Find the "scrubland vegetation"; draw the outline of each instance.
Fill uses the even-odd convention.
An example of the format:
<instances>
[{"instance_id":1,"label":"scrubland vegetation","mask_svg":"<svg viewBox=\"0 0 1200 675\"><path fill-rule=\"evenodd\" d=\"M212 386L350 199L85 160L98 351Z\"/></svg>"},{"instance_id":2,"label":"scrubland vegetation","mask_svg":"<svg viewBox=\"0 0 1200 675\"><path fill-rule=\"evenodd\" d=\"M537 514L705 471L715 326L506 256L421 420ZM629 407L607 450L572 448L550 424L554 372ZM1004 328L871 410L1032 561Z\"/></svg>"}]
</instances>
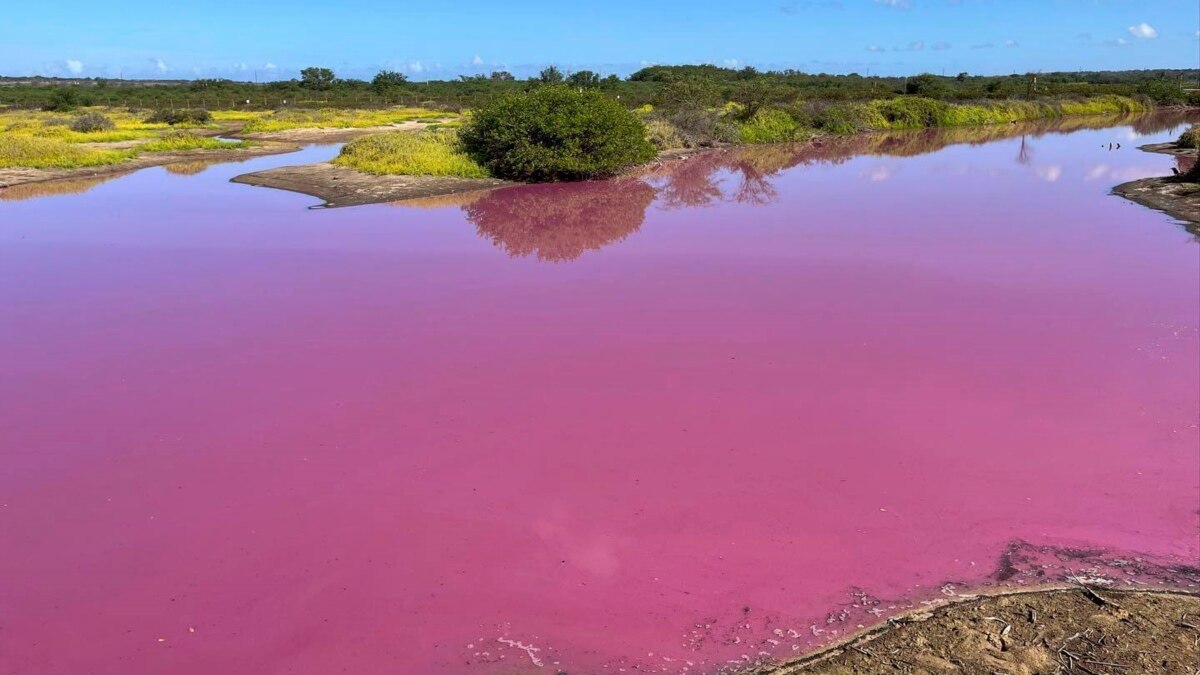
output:
<instances>
[{"instance_id":1,"label":"scrubland vegetation","mask_svg":"<svg viewBox=\"0 0 1200 675\"><path fill-rule=\"evenodd\" d=\"M1200 97L1180 85L1199 76L1200 71L1143 71L1026 75L887 78L726 69L713 66L651 66L623 79L589 72L565 73L551 66L526 82L501 72L449 82L409 83L402 73L383 71L370 82L338 78L329 68L305 68L299 80L258 85L210 80L142 87L98 81L70 86L0 85L0 101L27 107L22 111L0 108L0 129L5 137L0 157L5 166L88 166L121 161L132 153L168 149L231 147L213 139L167 134L168 130L239 125L243 133L276 132L306 128L370 128L421 120L431 128L416 135L361 139L348 145L337 162L367 172L476 177L486 175L525 181L573 180L608 175L651 158L655 150L802 141L818 136L878 131L1005 124L1071 116L1134 113L1165 105L1200 105ZM124 106L149 105L153 111L131 107L79 108L99 100ZM135 149L80 145L139 141Z\"/></svg>"},{"instance_id":2,"label":"scrubland vegetation","mask_svg":"<svg viewBox=\"0 0 1200 675\"><path fill-rule=\"evenodd\" d=\"M650 66L623 79L587 71L567 73L552 67L527 80L518 80L504 70L446 81L410 82L403 74L384 70L370 81L342 78L327 68L307 68L299 79L258 84L225 80L157 81L146 87L135 81L104 79L0 78L0 103L67 111L79 106L102 105L116 107L226 110L231 109L272 110L282 108L365 108L401 105L459 111L476 107L496 98L544 84L564 84L578 88L593 88L620 99L631 110L648 103L658 107L682 97L691 99L687 107L711 107L734 101L745 104L761 98L773 104L794 101L865 101L911 95L956 102L990 100L1089 97L1109 94L1148 99L1156 105L1200 105L1200 95L1183 91L1200 83L1200 70L1091 71L998 75L972 75L889 77L808 73L790 70L762 72L752 68L731 69L708 65Z\"/></svg>"},{"instance_id":3,"label":"scrubland vegetation","mask_svg":"<svg viewBox=\"0 0 1200 675\"><path fill-rule=\"evenodd\" d=\"M229 143L190 132L189 128L206 127L194 118L178 121L175 126L146 111L133 111L122 109L86 109L71 113L19 110L0 111L0 168L70 169L117 164L140 154L151 152L177 152L191 150L234 149L245 147L246 143Z\"/></svg>"}]
</instances>

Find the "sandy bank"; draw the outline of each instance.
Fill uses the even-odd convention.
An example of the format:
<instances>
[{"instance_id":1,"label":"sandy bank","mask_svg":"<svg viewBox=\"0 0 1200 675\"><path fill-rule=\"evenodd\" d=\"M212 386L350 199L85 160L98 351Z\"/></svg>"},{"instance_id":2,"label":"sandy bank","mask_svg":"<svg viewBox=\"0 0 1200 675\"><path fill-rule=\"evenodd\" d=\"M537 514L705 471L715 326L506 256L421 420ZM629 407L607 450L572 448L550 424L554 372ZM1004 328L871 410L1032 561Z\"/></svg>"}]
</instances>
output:
<instances>
[{"instance_id":1,"label":"sandy bank","mask_svg":"<svg viewBox=\"0 0 1200 675\"><path fill-rule=\"evenodd\" d=\"M1161 211L1184 222L1187 229L1194 234L1200 235L1200 185L1180 181L1174 176L1141 179L1121 184L1113 188L1113 193L1147 207ZM1171 155L1179 157L1198 157L1200 153L1197 149L1182 148L1173 143L1168 143L1144 145L1138 148L1144 151Z\"/></svg>"},{"instance_id":2,"label":"sandy bank","mask_svg":"<svg viewBox=\"0 0 1200 675\"><path fill-rule=\"evenodd\" d=\"M1200 596L1180 592L1072 587L1021 591L992 595L964 596L933 608L909 612L831 648L782 664L767 664L745 672L750 675L905 673L1080 673L1099 675L1118 673L1192 673L1200 660Z\"/></svg>"},{"instance_id":3,"label":"sandy bank","mask_svg":"<svg viewBox=\"0 0 1200 675\"><path fill-rule=\"evenodd\" d=\"M326 207L351 206L461 193L513 184L499 179L474 179L451 177L395 175L379 176L362 173L351 169L325 162L296 166L281 167L237 176L231 180L237 183L294 191L316 197L324 201Z\"/></svg>"},{"instance_id":4,"label":"sandy bank","mask_svg":"<svg viewBox=\"0 0 1200 675\"><path fill-rule=\"evenodd\" d=\"M298 149L297 145L289 143L271 143L244 148L230 149L197 150L157 153L147 153L110 165L64 169L48 169L14 168L0 169L0 190L23 184L57 180L86 178L121 174L149 167L188 162L224 161L234 162L261 156L292 152Z\"/></svg>"}]
</instances>

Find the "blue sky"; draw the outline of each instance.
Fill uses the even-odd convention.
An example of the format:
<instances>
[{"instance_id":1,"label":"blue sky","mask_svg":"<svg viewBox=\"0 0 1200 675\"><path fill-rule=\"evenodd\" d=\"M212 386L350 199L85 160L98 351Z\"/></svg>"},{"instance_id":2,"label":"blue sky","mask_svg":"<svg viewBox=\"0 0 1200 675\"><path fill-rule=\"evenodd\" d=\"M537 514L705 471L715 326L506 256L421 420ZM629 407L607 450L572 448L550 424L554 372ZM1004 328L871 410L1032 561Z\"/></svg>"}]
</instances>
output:
<instances>
[{"instance_id":1,"label":"blue sky","mask_svg":"<svg viewBox=\"0 0 1200 675\"><path fill-rule=\"evenodd\" d=\"M331 66L340 76L368 78L382 68L402 70L413 79L440 79L503 68L525 77L552 62L567 70L589 69L622 76L651 63L698 63L839 73L904 74L929 72L998 74L1042 70L1200 67L1200 0L743 0L739 1L615 0L587 3L538 0L418 0L353 0L316 2L308 0L210 0L204 3L136 0L58 0L54 2L12 2L0 17L0 74L254 79L288 79L305 65Z\"/></svg>"}]
</instances>

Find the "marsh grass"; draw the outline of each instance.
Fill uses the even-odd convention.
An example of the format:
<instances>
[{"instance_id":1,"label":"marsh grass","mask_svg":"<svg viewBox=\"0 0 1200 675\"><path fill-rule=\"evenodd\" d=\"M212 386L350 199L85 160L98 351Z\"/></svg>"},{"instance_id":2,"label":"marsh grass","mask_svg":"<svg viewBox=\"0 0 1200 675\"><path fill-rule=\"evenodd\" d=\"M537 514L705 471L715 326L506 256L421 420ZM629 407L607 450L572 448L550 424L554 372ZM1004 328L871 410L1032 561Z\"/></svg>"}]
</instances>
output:
<instances>
[{"instance_id":1,"label":"marsh grass","mask_svg":"<svg viewBox=\"0 0 1200 675\"><path fill-rule=\"evenodd\" d=\"M117 164L140 154L152 152L179 152L191 150L239 149L246 143L229 143L179 130L173 130L165 124L145 123L139 111L115 109L89 109L77 117L41 111L0 111L0 168L69 169ZM102 115L112 122L113 128L81 131L71 129L73 120L92 114ZM89 144L121 142L144 141L129 148L115 148L95 147Z\"/></svg>"},{"instance_id":2,"label":"marsh grass","mask_svg":"<svg viewBox=\"0 0 1200 675\"><path fill-rule=\"evenodd\" d=\"M0 169L11 168L25 168L48 169L88 167L116 164L133 156L133 151L98 149L57 139L15 134L0 134Z\"/></svg>"},{"instance_id":3,"label":"marsh grass","mask_svg":"<svg viewBox=\"0 0 1200 675\"><path fill-rule=\"evenodd\" d=\"M335 164L375 175L399 175L448 176L468 178L488 178L490 173L460 150L456 133L451 130L423 130L416 132L397 132L372 135L357 139L344 146L339 156L334 160Z\"/></svg>"},{"instance_id":4,"label":"marsh grass","mask_svg":"<svg viewBox=\"0 0 1200 675\"><path fill-rule=\"evenodd\" d=\"M244 122L243 133L282 131L303 128L360 128L391 125L411 121L422 121L433 122L447 118L455 118L457 114L420 108L391 108L380 110L330 109L306 110L294 109L257 113L236 113L214 112L213 117L217 120L232 120Z\"/></svg>"},{"instance_id":5,"label":"marsh grass","mask_svg":"<svg viewBox=\"0 0 1200 675\"><path fill-rule=\"evenodd\" d=\"M155 140L136 146L135 150L140 153L153 152L178 152L196 150L230 150L248 147L251 144L244 141L223 141L209 137L199 136L193 133L183 131L166 134Z\"/></svg>"}]
</instances>

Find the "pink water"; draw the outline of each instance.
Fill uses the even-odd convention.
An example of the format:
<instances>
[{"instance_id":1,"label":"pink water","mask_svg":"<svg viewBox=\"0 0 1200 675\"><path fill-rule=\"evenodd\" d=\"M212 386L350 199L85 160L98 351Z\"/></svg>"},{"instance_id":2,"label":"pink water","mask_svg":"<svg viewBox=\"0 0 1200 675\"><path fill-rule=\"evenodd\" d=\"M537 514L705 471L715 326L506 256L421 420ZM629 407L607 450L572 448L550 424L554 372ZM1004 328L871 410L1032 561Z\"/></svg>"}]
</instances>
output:
<instances>
[{"instance_id":1,"label":"pink water","mask_svg":"<svg viewBox=\"0 0 1200 675\"><path fill-rule=\"evenodd\" d=\"M1196 583L1200 486L1200 246L1171 218L1106 194L1117 181L1166 173L1174 160L1133 147L1174 136L1177 126L1145 123L946 147L928 134L928 154L850 156L835 149L707 156L664 167L642 181L511 188L458 205L307 210L309 197L226 183L236 173L328 157L328 147L180 176L155 168L99 184L80 194L0 200L0 674L43 675L611 672L703 673L805 651L907 606L975 587L1088 575L1129 583Z\"/></svg>"}]
</instances>

